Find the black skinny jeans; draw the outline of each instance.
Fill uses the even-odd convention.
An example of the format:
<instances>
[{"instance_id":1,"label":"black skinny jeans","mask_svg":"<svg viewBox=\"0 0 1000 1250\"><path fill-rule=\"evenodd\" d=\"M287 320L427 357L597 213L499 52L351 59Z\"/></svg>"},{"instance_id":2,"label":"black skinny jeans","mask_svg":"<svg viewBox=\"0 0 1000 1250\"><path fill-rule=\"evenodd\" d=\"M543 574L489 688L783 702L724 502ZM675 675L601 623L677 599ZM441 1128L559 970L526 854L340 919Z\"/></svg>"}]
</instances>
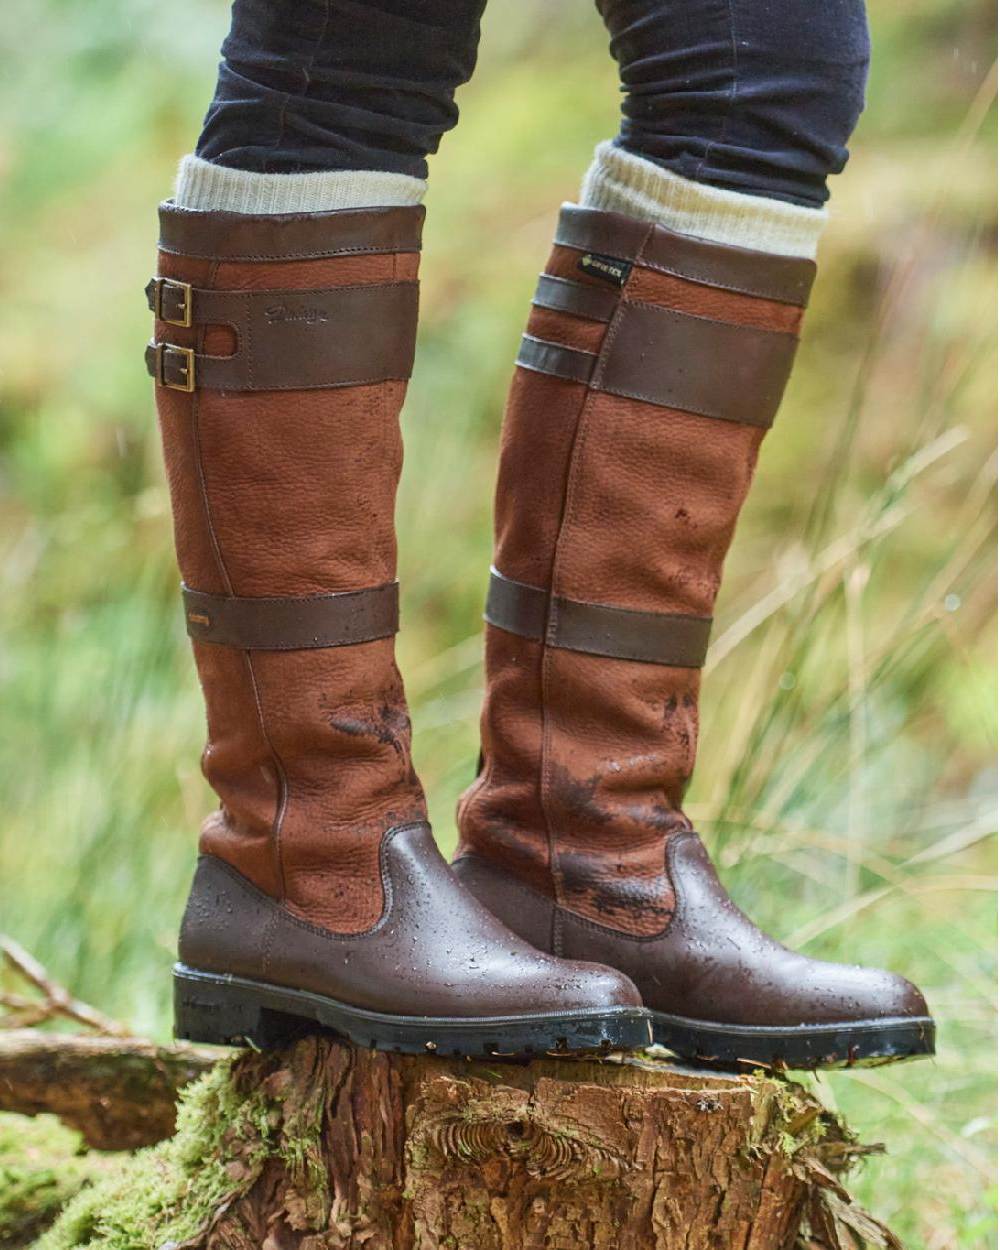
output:
<instances>
[{"instance_id":1,"label":"black skinny jeans","mask_svg":"<svg viewBox=\"0 0 1000 1250\"><path fill-rule=\"evenodd\" d=\"M863 0L597 0L619 67L624 97L619 145L682 176L728 189L818 208L827 198L826 179L847 162L846 143L862 110L869 49ZM197 149L198 156L224 165L256 171L385 170L426 177L427 157L458 118L453 93L474 71L484 0L234 0L231 32L225 41L218 85Z\"/></svg>"}]
</instances>

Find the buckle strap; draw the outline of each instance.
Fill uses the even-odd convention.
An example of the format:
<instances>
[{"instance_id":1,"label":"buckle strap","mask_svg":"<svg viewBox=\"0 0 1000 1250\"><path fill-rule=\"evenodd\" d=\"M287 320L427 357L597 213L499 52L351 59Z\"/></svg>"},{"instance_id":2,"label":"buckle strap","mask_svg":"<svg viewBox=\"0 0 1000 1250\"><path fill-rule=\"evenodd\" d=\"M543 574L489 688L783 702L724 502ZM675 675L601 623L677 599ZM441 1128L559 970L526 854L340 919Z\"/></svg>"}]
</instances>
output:
<instances>
[{"instance_id":1,"label":"buckle strap","mask_svg":"<svg viewBox=\"0 0 1000 1250\"><path fill-rule=\"evenodd\" d=\"M196 382L196 364L198 357L193 349L164 342L156 343L150 342L145 349L145 361L147 370L160 386L188 393L194 391Z\"/></svg>"},{"instance_id":2,"label":"buckle strap","mask_svg":"<svg viewBox=\"0 0 1000 1250\"><path fill-rule=\"evenodd\" d=\"M713 618L682 614L646 612L571 599L507 578L492 567L484 620L497 628L559 648L607 657L676 667L697 668L704 666Z\"/></svg>"},{"instance_id":3,"label":"buckle strap","mask_svg":"<svg viewBox=\"0 0 1000 1250\"><path fill-rule=\"evenodd\" d=\"M249 650L294 650L337 647L356 644L391 636L399 630L398 581L356 591L288 598L226 596L206 593L182 586L187 633L194 640Z\"/></svg>"},{"instance_id":4,"label":"buckle strap","mask_svg":"<svg viewBox=\"0 0 1000 1250\"><path fill-rule=\"evenodd\" d=\"M147 284L145 291L148 306L157 319L171 325L187 328L193 324L193 288L191 284L164 277L153 277Z\"/></svg>"},{"instance_id":5,"label":"buckle strap","mask_svg":"<svg viewBox=\"0 0 1000 1250\"><path fill-rule=\"evenodd\" d=\"M238 347L233 356L209 356L169 342L152 342L146 350L147 371L163 386L188 391L198 386L233 391L318 389L408 379L413 367L419 290L416 281L296 291L205 291L171 279L157 278L146 287L147 300L162 322L171 325L229 324L236 332Z\"/></svg>"}]
</instances>

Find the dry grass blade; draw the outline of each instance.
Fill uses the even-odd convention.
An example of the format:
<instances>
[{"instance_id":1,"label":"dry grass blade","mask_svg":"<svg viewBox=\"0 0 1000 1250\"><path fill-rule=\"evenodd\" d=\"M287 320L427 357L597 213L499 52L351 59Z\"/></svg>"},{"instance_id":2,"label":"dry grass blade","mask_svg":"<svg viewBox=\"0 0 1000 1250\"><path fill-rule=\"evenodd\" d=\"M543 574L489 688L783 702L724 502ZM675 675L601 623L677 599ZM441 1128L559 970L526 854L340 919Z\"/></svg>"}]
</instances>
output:
<instances>
[{"instance_id":1,"label":"dry grass blade","mask_svg":"<svg viewBox=\"0 0 1000 1250\"><path fill-rule=\"evenodd\" d=\"M113 1037L126 1037L131 1032L126 1026L76 998L66 989L52 978L42 964L19 944L8 936L0 934L0 955L6 967L40 993L40 999L28 999L21 995L0 993L0 1005L6 1013L0 1017L0 1028L23 1028L61 1018L75 1022L101 1035Z\"/></svg>"}]
</instances>

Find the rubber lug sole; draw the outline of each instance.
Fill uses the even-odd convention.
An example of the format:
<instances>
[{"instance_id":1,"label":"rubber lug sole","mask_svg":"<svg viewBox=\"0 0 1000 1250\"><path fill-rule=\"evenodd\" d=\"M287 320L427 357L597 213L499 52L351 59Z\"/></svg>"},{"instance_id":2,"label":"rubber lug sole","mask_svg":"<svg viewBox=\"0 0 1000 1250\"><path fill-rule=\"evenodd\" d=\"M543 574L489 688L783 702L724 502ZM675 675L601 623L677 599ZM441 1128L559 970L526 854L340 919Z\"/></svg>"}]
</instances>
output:
<instances>
[{"instance_id":1,"label":"rubber lug sole","mask_svg":"<svg viewBox=\"0 0 1000 1250\"><path fill-rule=\"evenodd\" d=\"M270 985L233 975L203 972L178 963L174 970L175 1037L195 1042L223 1045L250 1045L263 1050L279 1046L318 1028L329 1030L359 1047L403 1053L524 1058L535 1055L644 1049L652 1043L648 1013L638 1008L587 1009L576 1012L470 1018L401 1016L364 1010L312 992Z\"/></svg>"},{"instance_id":2,"label":"rubber lug sole","mask_svg":"<svg viewBox=\"0 0 1000 1250\"><path fill-rule=\"evenodd\" d=\"M740 1071L762 1068L781 1070L873 1066L935 1054L935 1023L930 1017L903 1017L830 1024L782 1027L729 1025L705 1022L651 1011L654 1044L687 1061L705 1066Z\"/></svg>"}]
</instances>

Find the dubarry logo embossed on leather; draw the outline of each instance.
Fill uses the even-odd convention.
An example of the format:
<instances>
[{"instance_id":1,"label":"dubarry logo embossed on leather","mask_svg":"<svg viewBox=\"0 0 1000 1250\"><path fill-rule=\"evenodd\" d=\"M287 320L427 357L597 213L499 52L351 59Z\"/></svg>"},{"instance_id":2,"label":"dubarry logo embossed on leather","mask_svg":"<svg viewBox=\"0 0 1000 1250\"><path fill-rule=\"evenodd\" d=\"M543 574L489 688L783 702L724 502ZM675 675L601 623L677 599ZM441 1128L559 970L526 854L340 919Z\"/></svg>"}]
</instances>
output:
<instances>
[{"instance_id":1,"label":"dubarry logo embossed on leather","mask_svg":"<svg viewBox=\"0 0 1000 1250\"><path fill-rule=\"evenodd\" d=\"M578 268L585 273L601 279L621 288L627 280L632 268L632 263L624 259L588 252L581 256L578 262Z\"/></svg>"},{"instance_id":2,"label":"dubarry logo embossed on leather","mask_svg":"<svg viewBox=\"0 0 1000 1250\"><path fill-rule=\"evenodd\" d=\"M328 318L327 313L321 308L290 304L281 304L268 307L265 311L265 318L269 324L274 324L292 322L300 322L311 324L326 322Z\"/></svg>"}]
</instances>

